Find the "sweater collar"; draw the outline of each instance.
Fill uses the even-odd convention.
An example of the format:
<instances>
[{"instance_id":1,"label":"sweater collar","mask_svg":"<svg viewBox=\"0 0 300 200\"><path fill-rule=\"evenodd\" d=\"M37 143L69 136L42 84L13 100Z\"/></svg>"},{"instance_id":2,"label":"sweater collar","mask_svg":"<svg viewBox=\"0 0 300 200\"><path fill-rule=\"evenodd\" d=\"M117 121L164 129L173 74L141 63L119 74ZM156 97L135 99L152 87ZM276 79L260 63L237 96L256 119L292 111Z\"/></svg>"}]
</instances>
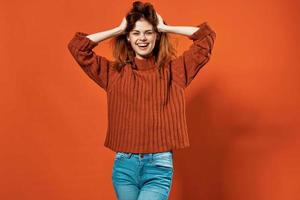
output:
<instances>
[{"instance_id":1,"label":"sweater collar","mask_svg":"<svg viewBox=\"0 0 300 200\"><path fill-rule=\"evenodd\" d=\"M155 56L150 56L152 57L142 59L135 57L134 56L134 61L138 70L148 70L152 69L156 67L155 58Z\"/></svg>"}]
</instances>

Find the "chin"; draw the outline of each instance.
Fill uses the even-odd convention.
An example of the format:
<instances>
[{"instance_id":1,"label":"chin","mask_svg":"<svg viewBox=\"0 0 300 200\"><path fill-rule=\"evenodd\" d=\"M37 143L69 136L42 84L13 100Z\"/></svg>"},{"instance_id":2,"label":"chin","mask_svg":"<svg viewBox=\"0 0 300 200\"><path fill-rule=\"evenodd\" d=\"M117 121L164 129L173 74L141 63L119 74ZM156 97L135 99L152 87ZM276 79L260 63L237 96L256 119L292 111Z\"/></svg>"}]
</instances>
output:
<instances>
[{"instance_id":1,"label":"chin","mask_svg":"<svg viewBox=\"0 0 300 200\"><path fill-rule=\"evenodd\" d=\"M151 52L145 52L135 51L135 54L143 57L146 57L151 55Z\"/></svg>"},{"instance_id":2,"label":"chin","mask_svg":"<svg viewBox=\"0 0 300 200\"><path fill-rule=\"evenodd\" d=\"M140 56L144 58L150 57L152 54L150 53L148 54L137 54Z\"/></svg>"}]
</instances>

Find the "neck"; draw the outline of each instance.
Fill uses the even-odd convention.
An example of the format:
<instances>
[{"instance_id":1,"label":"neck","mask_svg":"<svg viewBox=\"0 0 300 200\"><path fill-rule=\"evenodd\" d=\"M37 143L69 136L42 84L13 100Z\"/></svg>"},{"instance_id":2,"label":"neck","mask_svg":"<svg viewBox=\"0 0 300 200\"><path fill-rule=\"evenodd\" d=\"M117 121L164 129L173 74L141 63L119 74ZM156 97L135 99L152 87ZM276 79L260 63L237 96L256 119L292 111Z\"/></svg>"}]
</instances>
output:
<instances>
[{"instance_id":1,"label":"neck","mask_svg":"<svg viewBox=\"0 0 300 200\"><path fill-rule=\"evenodd\" d=\"M136 55L136 58L142 60L149 59L153 57L153 56L152 52L151 54L144 56Z\"/></svg>"},{"instance_id":2,"label":"neck","mask_svg":"<svg viewBox=\"0 0 300 200\"><path fill-rule=\"evenodd\" d=\"M135 57L134 59L136 66L138 70L146 70L151 69L156 67L155 58L155 56L150 56L145 58L143 58Z\"/></svg>"}]
</instances>

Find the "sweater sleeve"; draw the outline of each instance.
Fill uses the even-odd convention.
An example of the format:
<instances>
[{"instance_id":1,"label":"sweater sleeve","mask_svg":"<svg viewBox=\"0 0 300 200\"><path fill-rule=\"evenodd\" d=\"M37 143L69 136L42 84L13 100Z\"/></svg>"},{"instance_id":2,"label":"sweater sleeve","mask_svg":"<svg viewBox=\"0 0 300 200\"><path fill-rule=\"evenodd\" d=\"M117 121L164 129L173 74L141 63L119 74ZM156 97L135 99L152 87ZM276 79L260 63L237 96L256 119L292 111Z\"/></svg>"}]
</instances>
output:
<instances>
[{"instance_id":1,"label":"sweater sleeve","mask_svg":"<svg viewBox=\"0 0 300 200\"><path fill-rule=\"evenodd\" d=\"M108 84L111 75L113 71L113 62L109 60L102 56L97 55L92 49L98 45L98 43L93 41L86 37L89 34L82 32L76 32L72 39L68 42L68 48L71 54L79 65L88 76L93 80L102 88L107 91Z\"/></svg>"},{"instance_id":2,"label":"sweater sleeve","mask_svg":"<svg viewBox=\"0 0 300 200\"><path fill-rule=\"evenodd\" d=\"M195 77L199 71L209 60L211 56L212 51L215 39L216 39L216 34L213 29L209 26L207 22L205 22L199 25L198 24L199 29L191 35L187 37L193 41L193 43L188 50L184 51L182 55L175 59L171 60L171 68L173 80L184 89L188 86Z\"/></svg>"}]
</instances>

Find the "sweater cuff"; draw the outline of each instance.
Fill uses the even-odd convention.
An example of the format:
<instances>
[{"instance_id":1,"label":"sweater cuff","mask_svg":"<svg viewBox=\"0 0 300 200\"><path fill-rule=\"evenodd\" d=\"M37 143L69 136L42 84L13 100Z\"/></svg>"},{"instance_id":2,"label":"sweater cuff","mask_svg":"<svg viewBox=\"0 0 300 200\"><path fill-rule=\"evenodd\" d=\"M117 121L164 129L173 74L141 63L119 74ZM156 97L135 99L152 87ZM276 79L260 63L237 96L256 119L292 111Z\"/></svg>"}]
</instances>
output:
<instances>
[{"instance_id":1,"label":"sweater cuff","mask_svg":"<svg viewBox=\"0 0 300 200\"><path fill-rule=\"evenodd\" d=\"M193 40L200 40L202 39L211 33L214 32L210 26L209 27L208 22L204 22L196 26L200 28L199 29L191 35L187 37L190 39Z\"/></svg>"},{"instance_id":2,"label":"sweater cuff","mask_svg":"<svg viewBox=\"0 0 300 200\"><path fill-rule=\"evenodd\" d=\"M87 37L86 36L90 34L83 32L76 32L73 39L74 41L73 45L78 46L79 48L79 50L83 51L93 49L96 45L97 47L98 43L93 41Z\"/></svg>"}]
</instances>

